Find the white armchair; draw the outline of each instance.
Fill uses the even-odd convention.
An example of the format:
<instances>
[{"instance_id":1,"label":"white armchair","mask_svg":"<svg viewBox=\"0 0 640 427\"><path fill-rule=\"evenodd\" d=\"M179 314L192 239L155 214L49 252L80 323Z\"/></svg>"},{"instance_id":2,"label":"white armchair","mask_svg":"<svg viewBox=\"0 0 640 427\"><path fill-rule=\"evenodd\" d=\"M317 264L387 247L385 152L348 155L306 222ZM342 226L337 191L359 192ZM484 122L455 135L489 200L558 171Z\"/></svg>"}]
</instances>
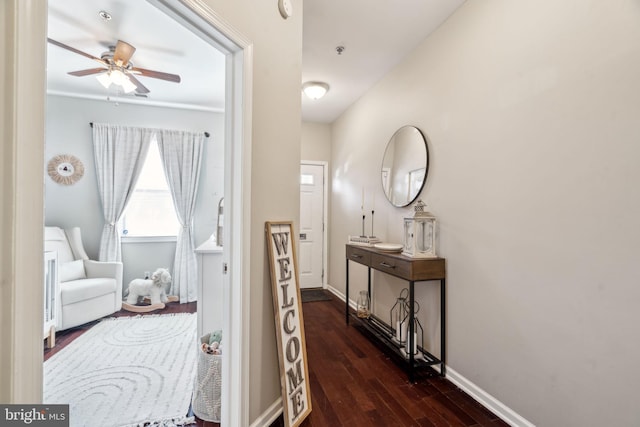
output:
<instances>
[{"instance_id":1,"label":"white armchair","mask_svg":"<svg viewBox=\"0 0 640 427\"><path fill-rule=\"evenodd\" d=\"M122 303L122 287L123 267L121 262L102 262L89 260L82 244L80 227L64 230L58 227L47 227L45 229L45 251L56 251L58 256L58 276L60 284L60 312L58 329L63 330L89 322L111 314L121 309Z\"/></svg>"}]
</instances>

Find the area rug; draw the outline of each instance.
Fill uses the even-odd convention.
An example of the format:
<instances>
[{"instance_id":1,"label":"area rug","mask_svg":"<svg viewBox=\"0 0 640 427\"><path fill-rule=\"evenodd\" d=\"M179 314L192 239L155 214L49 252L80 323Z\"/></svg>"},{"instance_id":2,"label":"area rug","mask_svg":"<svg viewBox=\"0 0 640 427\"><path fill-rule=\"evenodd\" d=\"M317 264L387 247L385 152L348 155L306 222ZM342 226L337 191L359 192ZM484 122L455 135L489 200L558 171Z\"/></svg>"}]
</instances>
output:
<instances>
[{"instance_id":1,"label":"area rug","mask_svg":"<svg viewBox=\"0 0 640 427\"><path fill-rule=\"evenodd\" d=\"M170 315L153 315L104 319L44 363L44 404L70 404L70 426L177 426L193 422L193 418L188 416L196 369L197 357L196 314L174 314Z\"/></svg>"},{"instance_id":2,"label":"area rug","mask_svg":"<svg viewBox=\"0 0 640 427\"><path fill-rule=\"evenodd\" d=\"M320 301L330 301L331 297L325 291L321 289L309 289L305 290L300 290L301 295L301 299L302 303Z\"/></svg>"}]
</instances>

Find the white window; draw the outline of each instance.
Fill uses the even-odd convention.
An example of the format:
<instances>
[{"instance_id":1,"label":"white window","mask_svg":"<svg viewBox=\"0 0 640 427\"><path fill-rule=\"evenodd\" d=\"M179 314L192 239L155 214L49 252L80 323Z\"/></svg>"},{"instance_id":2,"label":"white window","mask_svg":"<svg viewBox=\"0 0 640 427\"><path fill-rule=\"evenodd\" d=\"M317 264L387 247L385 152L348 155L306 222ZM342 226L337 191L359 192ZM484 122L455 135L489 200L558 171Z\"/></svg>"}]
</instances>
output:
<instances>
[{"instance_id":1,"label":"white window","mask_svg":"<svg viewBox=\"0 0 640 427\"><path fill-rule=\"evenodd\" d=\"M152 139L151 144L136 186L122 219L122 235L128 237L154 237L177 236L180 226L177 219L169 187L165 177L161 158L156 140Z\"/></svg>"},{"instance_id":2,"label":"white window","mask_svg":"<svg viewBox=\"0 0 640 427\"><path fill-rule=\"evenodd\" d=\"M302 173L301 176L301 185L314 185L314 175L312 174L308 174Z\"/></svg>"}]
</instances>

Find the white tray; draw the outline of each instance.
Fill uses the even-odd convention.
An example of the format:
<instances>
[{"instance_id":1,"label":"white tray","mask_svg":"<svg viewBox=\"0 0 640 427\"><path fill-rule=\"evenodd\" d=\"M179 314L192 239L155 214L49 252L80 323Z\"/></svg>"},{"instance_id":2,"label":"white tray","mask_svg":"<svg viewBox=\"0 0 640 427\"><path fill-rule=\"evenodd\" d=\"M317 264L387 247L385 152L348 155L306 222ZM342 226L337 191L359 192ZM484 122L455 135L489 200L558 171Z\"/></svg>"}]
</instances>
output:
<instances>
[{"instance_id":1,"label":"white tray","mask_svg":"<svg viewBox=\"0 0 640 427\"><path fill-rule=\"evenodd\" d=\"M387 243L378 243L374 245L375 248L385 252L401 252L403 248L403 244Z\"/></svg>"}]
</instances>

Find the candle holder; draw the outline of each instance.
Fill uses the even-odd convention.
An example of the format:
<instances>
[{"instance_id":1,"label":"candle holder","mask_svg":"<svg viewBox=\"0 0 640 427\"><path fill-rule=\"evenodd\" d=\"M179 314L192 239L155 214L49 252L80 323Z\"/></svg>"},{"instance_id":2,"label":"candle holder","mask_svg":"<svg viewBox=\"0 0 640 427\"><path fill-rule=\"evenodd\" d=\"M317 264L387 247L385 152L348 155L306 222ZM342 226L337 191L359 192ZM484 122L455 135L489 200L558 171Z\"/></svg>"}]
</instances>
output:
<instances>
[{"instance_id":1,"label":"candle holder","mask_svg":"<svg viewBox=\"0 0 640 427\"><path fill-rule=\"evenodd\" d=\"M405 287L400 293L390 311L390 323L392 330L394 342L395 341L400 344L404 343L406 336L406 331L403 333L403 322L408 315L407 308L408 308L407 299L409 292Z\"/></svg>"},{"instance_id":2,"label":"candle holder","mask_svg":"<svg viewBox=\"0 0 640 427\"><path fill-rule=\"evenodd\" d=\"M418 356L422 353L420 349L424 349L424 330L416 314L420 311L420 306L418 302L414 301L413 331L413 353L414 357ZM409 334L409 315L407 314L402 326L404 327L405 340L403 342L404 346L401 350L402 354L407 358L409 358L411 353ZM408 306L406 311L408 312L409 308Z\"/></svg>"},{"instance_id":3,"label":"candle holder","mask_svg":"<svg viewBox=\"0 0 640 427\"><path fill-rule=\"evenodd\" d=\"M375 212L373 209L371 212L371 233L369 237L371 238L375 238L374 229L374 216Z\"/></svg>"},{"instance_id":4,"label":"candle holder","mask_svg":"<svg viewBox=\"0 0 640 427\"><path fill-rule=\"evenodd\" d=\"M363 213L362 216L361 234L356 236L350 235L348 238L348 243L357 245L366 246L373 246L377 243L381 243L381 240L373 235L373 218L374 212L372 209L372 236L366 236L365 228L366 214Z\"/></svg>"},{"instance_id":5,"label":"candle holder","mask_svg":"<svg viewBox=\"0 0 640 427\"><path fill-rule=\"evenodd\" d=\"M370 301L369 296L367 291L360 291L359 296L357 300L357 317L362 318L370 318Z\"/></svg>"}]
</instances>

